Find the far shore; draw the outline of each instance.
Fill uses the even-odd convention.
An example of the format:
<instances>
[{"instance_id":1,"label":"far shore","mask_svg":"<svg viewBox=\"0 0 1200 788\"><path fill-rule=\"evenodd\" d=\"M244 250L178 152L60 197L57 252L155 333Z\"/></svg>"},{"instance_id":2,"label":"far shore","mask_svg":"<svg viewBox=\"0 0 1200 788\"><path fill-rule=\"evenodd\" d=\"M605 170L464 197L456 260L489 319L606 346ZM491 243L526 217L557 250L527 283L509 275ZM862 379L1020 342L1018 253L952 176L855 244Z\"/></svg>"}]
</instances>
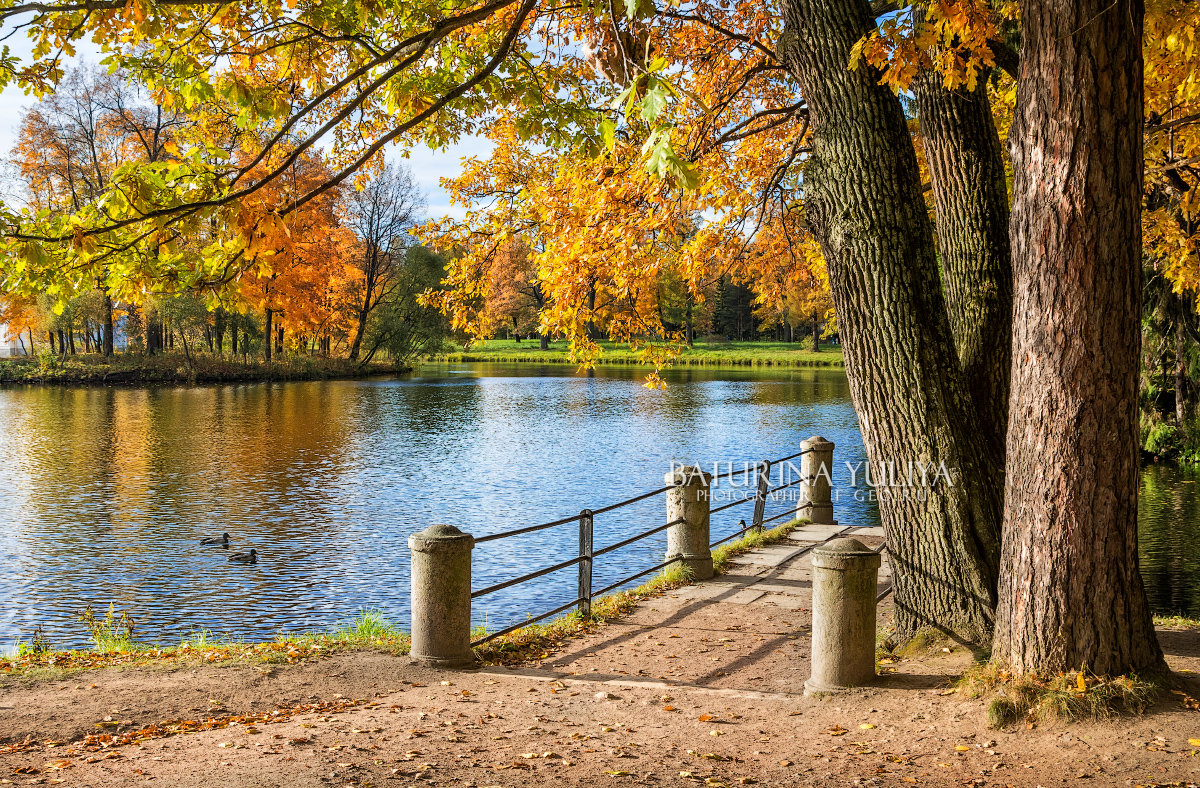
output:
<instances>
[{"instance_id":1,"label":"far shore","mask_svg":"<svg viewBox=\"0 0 1200 788\"><path fill-rule=\"evenodd\" d=\"M0 384L112 386L167 385L217 383L239 383L352 379L383 375L395 375L412 371L409 365L386 363L359 364L342 359L300 356L288 356L281 360L268 362L240 357L219 357L207 354L187 356L178 352L153 356L120 353L107 359L98 355L13 357L0 359Z\"/></svg>"},{"instance_id":2,"label":"far shore","mask_svg":"<svg viewBox=\"0 0 1200 788\"><path fill-rule=\"evenodd\" d=\"M841 346L828 344L819 351L812 350L810 342L799 343L755 341L746 342L698 341L673 362L673 366L733 367L753 366L804 367L844 367ZM508 339L480 340L461 350L434 355L430 360L450 362L472 362L562 364L575 363L569 358L568 343L564 341L551 342L548 349L542 350L537 336L519 341ZM602 352L597 361L597 365L625 365L648 366L625 345L601 341Z\"/></svg>"}]
</instances>

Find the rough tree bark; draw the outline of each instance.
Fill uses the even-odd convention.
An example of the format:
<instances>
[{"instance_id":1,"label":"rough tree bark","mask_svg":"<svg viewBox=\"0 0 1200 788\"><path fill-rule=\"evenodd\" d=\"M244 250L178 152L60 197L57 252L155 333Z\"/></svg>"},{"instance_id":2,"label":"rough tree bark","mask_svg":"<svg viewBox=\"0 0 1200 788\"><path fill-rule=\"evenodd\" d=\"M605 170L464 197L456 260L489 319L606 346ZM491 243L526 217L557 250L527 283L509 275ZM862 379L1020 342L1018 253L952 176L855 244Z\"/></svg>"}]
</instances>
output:
<instances>
[{"instance_id":1,"label":"rough tree bark","mask_svg":"<svg viewBox=\"0 0 1200 788\"><path fill-rule=\"evenodd\" d=\"M1143 6L1138 0L1021 0L1022 48L1015 123L1010 141L1015 176L1012 236L1016 324L1014 334L1001 582L993 658L1021 675L1087 668L1101 675L1164 668L1138 566L1136 535L1138 477L1137 384L1140 340L1143 81L1141 45Z\"/></svg>"},{"instance_id":2,"label":"rough tree bark","mask_svg":"<svg viewBox=\"0 0 1200 788\"><path fill-rule=\"evenodd\" d=\"M852 393L875 479L893 462L897 477L904 480L909 460L930 469L930 486L884 490L879 504L896 580L896 628L902 640L930 626L972 646L984 646L990 639L994 614L1001 498L984 465L987 443L975 425L974 409L957 358L936 265L932 231L922 197L915 153L900 102L870 68L847 69L851 47L874 25L865 0L785 0L786 30L779 44L780 57L799 82L807 102L812 131L812 154L805 171L805 210L810 225L825 254ZM935 483L933 470L945 465L954 483Z\"/></svg>"},{"instance_id":3,"label":"rough tree bark","mask_svg":"<svg viewBox=\"0 0 1200 788\"><path fill-rule=\"evenodd\" d=\"M986 92L986 80L981 79L975 90L946 90L939 73L922 69L913 82L922 141L933 188L938 249L941 258L946 305L957 352L982 429L991 443L987 466L995 471L994 484L1003 486L1003 466L1011 366L1012 278L1008 195L1002 150Z\"/></svg>"}]
</instances>

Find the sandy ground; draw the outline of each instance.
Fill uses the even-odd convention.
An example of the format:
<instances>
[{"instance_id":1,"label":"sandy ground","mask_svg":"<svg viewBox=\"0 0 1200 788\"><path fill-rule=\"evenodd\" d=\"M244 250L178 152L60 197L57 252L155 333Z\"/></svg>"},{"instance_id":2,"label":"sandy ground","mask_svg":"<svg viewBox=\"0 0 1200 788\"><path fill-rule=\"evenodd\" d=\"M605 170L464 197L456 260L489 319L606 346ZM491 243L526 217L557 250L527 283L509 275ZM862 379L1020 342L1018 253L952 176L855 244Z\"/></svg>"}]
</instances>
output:
<instances>
[{"instance_id":1,"label":"sandy ground","mask_svg":"<svg viewBox=\"0 0 1200 788\"><path fill-rule=\"evenodd\" d=\"M361 652L283 668L221 667L181 670L99 670L52 682L7 682L0 692L0 783L84 786L334 786L405 785L504 786L969 785L1200 785L1200 763L1187 739L1200 737L1200 713L1185 709L1175 694L1144 716L996 731L986 728L985 703L947 689L971 658L959 649L901 662L874 687L844 695L805 699L809 589L803 545L821 534L795 533L796 541L758 551L720 579L646 602L633 613L526 666L450 672L412 667L406 659ZM1161 631L1170 666L1177 671L1200 671L1200 631ZM131 741L128 733L181 720L220 726L171 736L157 734ZM1200 682L1181 672L1182 689L1200 698Z\"/></svg>"}]
</instances>

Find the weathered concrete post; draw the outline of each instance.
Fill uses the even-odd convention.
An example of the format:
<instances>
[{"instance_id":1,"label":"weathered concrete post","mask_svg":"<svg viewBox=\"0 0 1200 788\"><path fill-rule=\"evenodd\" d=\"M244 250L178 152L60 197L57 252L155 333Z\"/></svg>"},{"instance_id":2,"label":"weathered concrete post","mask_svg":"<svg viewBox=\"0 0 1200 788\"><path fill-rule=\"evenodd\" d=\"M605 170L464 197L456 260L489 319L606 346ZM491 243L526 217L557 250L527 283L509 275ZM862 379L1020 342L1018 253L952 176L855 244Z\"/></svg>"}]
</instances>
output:
<instances>
[{"instance_id":1,"label":"weathered concrete post","mask_svg":"<svg viewBox=\"0 0 1200 788\"><path fill-rule=\"evenodd\" d=\"M877 576L882 558L856 539L842 537L812 550L812 641L811 676L805 683L805 694L837 691L870 683L875 677L876 600Z\"/></svg>"},{"instance_id":2,"label":"weathered concrete post","mask_svg":"<svg viewBox=\"0 0 1200 788\"><path fill-rule=\"evenodd\" d=\"M411 552L411 596L412 602L410 659L421 664L442 667L458 667L472 664L475 658L470 645L471 615L471 554L474 544L474 537L450 525L438 524L410 536L408 542Z\"/></svg>"},{"instance_id":3,"label":"weathered concrete post","mask_svg":"<svg viewBox=\"0 0 1200 788\"><path fill-rule=\"evenodd\" d=\"M676 467L665 475L664 482L676 486L666 492L667 523L682 519L681 523L671 526L667 532L667 558L677 557L691 570L694 580L710 579L714 573L712 555L710 547L710 487L711 475L694 466Z\"/></svg>"},{"instance_id":4,"label":"weathered concrete post","mask_svg":"<svg viewBox=\"0 0 1200 788\"><path fill-rule=\"evenodd\" d=\"M833 451L836 445L820 436L814 436L801 442L801 449L807 452L801 456L801 474L804 480L800 486L800 502L796 512L796 518L806 518L815 524L836 524L833 513L831 481L833 465Z\"/></svg>"}]
</instances>

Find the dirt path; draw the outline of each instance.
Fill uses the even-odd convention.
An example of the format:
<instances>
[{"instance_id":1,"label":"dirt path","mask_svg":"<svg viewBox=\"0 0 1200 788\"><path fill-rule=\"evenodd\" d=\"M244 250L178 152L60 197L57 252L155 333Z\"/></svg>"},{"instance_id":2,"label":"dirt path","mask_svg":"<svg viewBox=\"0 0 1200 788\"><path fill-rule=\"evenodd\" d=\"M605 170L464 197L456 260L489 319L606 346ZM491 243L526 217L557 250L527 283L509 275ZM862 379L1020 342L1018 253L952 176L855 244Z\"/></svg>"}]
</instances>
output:
<instances>
[{"instance_id":1,"label":"dirt path","mask_svg":"<svg viewBox=\"0 0 1200 788\"><path fill-rule=\"evenodd\" d=\"M1200 764L1187 740L1200 737L1200 716L1172 699L1144 717L996 732L986 728L984 702L947 693L948 684L971 660L960 650L901 662L874 687L843 696L804 699L800 687L807 676L808 582L804 542L822 536L812 529L794 534L794 541L757 551L719 579L648 601L627 617L526 666L449 673L415 668L402 659L362 652L283 669L217 668L173 671L95 671L56 682L9 684L0 690L0 739L18 751L0 754L0 777L16 784L222 786L430 785L464 786L595 785L697 786L776 785L1171 785L1200 781ZM120 744L124 733L171 720L203 720L254 713L266 716L213 729ZM1200 632L1161 632L1170 663L1175 670L1200 671ZM115 739L83 741L86 734ZM1187 690L1200 697L1200 681Z\"/></svg>"}]
</instances>

